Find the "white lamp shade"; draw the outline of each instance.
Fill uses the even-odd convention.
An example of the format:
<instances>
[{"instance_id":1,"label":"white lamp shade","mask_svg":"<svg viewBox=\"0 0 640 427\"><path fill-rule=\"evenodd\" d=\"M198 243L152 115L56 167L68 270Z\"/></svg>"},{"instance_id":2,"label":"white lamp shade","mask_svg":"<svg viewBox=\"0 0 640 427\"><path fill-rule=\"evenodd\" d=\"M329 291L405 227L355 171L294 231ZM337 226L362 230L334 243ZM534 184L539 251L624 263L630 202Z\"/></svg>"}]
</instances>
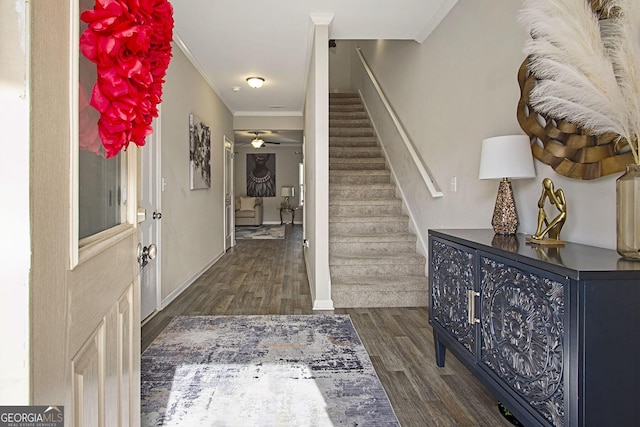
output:
<instances>
[{"instance_id":1,"label":"white lamp shade","mask_svg":"<svg viewBox=\"0 0 640 427\"><path fill-rule=\"evenodd\" d=\"M485 139L482 143L479 175L479 179L497 179L508 178L515 179L535 177L535 172L529 137L525 135L506 135Z\"/></svg>"},{"instance_id":2,"label":"white lamp shade","mask_svg":"<svg viewBox=\"0 0 640 427\"><path fill-rule=\"evenodd\" d=\"M290 186L285 186L281 188L281 196L284 197L293 197L295 196L294 192L295 193L294 187Z\"/></svg>"}]
</instances>

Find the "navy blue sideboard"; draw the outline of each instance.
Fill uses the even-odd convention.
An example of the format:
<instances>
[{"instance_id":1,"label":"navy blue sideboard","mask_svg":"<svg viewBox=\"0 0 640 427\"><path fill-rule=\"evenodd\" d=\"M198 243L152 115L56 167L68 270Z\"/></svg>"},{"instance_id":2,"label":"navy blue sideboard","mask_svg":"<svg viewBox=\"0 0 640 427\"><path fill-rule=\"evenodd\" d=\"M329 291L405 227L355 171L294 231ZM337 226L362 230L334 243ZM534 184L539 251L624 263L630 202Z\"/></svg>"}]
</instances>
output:
<instances>
[{"instance_id":1,"label":"navy blue sideboard","mask_svg":"<svg viewBox=\"0 0 640 427\"><path fill-rule=\"evenodd\" d=\"M429 230L429 270L430 298L429 321L433 329L437 366L444 366L446 350L452 351L525 426L636 426L640 419L640 264L621 259L615 251L567 242L563 247L546 247L527 244L524 235L504 236L494 234L493 230L460 229L456 230Z\"/></svg>"}]
</instances>

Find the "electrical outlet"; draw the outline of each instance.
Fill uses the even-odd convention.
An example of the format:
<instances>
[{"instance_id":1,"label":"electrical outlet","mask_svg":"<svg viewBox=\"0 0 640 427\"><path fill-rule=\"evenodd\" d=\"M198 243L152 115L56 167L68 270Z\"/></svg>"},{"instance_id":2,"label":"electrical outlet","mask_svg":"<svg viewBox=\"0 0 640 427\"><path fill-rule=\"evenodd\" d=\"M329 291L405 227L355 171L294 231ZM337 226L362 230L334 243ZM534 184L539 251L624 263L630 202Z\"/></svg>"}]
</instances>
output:
<instances>
[{"instance_id":1,"label":"electrical outlet","mask_svg":"<svg viewBox=\"0 0 640 427\"><path fill-rule=\"evenodd\" d=\"M450 184L450 188L452 192L456 192L457 190L457 177L455 176L451 178Z\"/></svg>"}]
</instances>

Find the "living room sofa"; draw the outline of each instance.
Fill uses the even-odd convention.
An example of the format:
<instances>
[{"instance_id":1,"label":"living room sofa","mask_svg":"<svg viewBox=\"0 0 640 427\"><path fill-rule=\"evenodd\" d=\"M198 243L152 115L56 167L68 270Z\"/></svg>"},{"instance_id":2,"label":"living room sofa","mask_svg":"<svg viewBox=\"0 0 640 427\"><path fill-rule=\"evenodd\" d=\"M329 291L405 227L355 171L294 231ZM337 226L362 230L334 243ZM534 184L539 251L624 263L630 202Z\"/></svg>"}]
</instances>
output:
<instances>
[{"instance_id":1,"label":"living room sofa","mask_svg":"<svg viewBox=\"0 0 640 427\"><path fill-rule=\"evenodd\" d=\"M245 197L236 197L235 202L235 226L258 226L262 224L263 220L263 197Z\"/></svg>"}]
</instances>

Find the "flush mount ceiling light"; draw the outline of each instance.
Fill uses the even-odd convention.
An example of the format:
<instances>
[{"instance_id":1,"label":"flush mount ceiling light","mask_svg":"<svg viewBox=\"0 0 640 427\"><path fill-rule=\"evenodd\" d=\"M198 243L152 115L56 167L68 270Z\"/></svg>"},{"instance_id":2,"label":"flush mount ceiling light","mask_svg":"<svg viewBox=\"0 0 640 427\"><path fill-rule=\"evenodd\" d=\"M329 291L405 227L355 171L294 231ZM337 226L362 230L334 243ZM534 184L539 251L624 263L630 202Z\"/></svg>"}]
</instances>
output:
<instances>
[{"instance_id":1,"label":"flush mount ceiling light","mask_svg":"<svg viewBox=\"0 0 640 427\"><path fill-rule=\"evenodd\" d=\"M249 85L253 88L259 88L264 84L265 80L264 78L258 77L248 77L246 80Z\"/></svg>"}]
</instances>

